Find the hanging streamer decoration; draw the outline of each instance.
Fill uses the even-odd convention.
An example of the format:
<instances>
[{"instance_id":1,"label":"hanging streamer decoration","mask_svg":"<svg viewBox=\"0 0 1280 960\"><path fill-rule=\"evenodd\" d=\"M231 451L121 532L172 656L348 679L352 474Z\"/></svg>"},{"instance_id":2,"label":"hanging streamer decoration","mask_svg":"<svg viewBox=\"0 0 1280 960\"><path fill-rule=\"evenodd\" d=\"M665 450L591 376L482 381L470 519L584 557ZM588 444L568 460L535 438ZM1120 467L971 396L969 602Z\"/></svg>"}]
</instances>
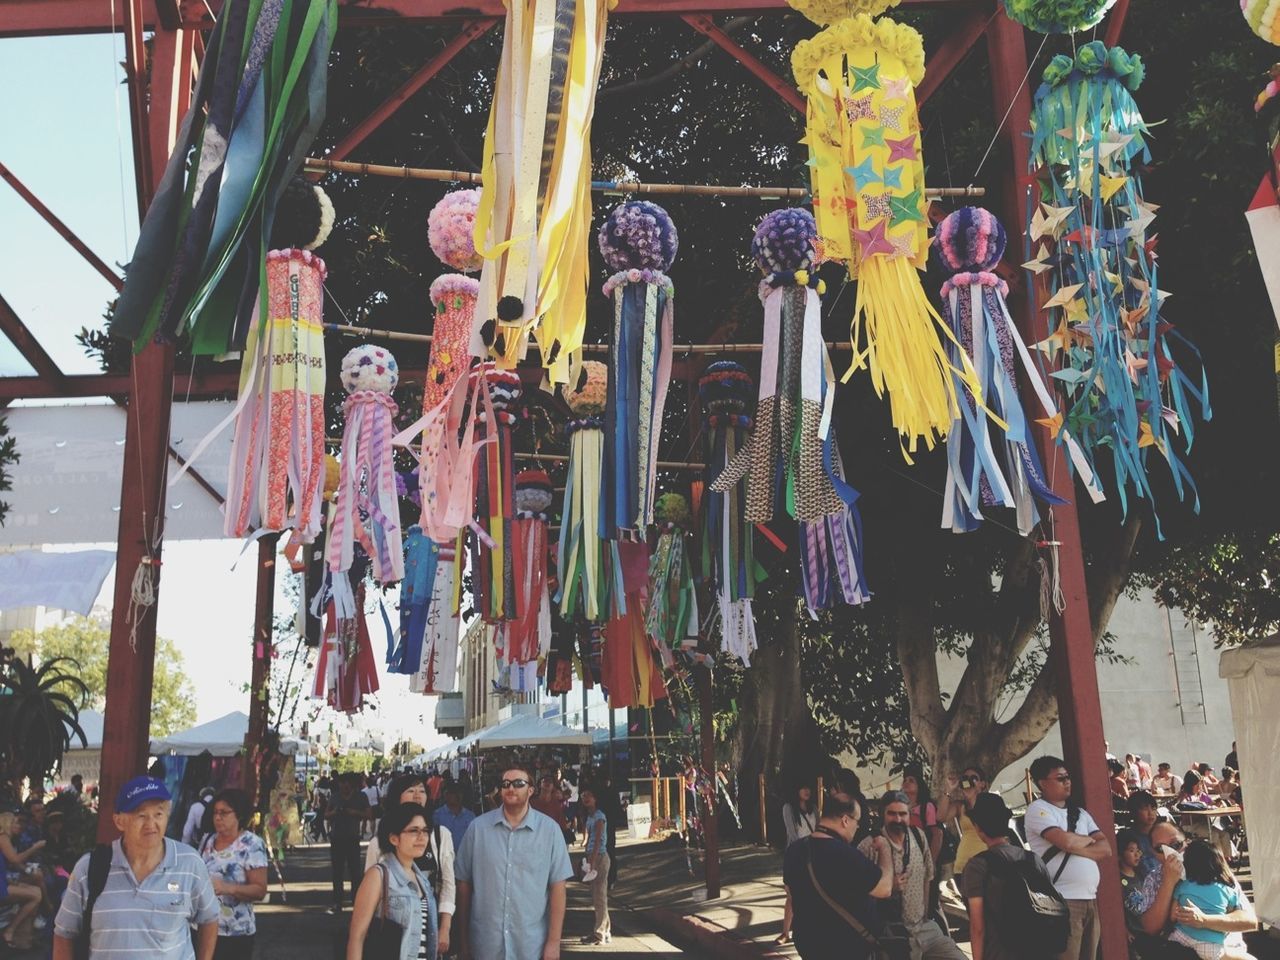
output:
<instances>
[{"instance_id":1,"label":"hanging streamer decoration","mask_svg":"<svg viewBox=\"0 0 1280 960\"><path fill-rule=\"evenodd\" d=\"M762 221L753 238L752 252L765 277L759 288L765 314L759 390L753 429L747 442L708 488L715 493L727 493L746 476L745 518L753 523L769 523L782 511L798 520L802 576L806 600L811 610L822 609L839 600L854 605L869 599L863 572L861 520L857 504L859 493L847 483L832 421L835 381L821 328L820 280L811 272L817 235L814 218L806 209L790 208L773 212Z\"/></svg>"},{"instance_id":2,"label":"hanging streamer decoration","mask_svg":"<svg viewBox=\"0 0 1280 960\"><path fill-rule=\"evenodd\" d=\"M398 408L391 395L398 383L398 368L394 356L384 348L366 344L348 351L341 364L341 382L348 395L344 405L346 420L342 441L341 472L337 494L331 509L326 555L340 616L351 616L355 604L340 575L351 568L357 542L369 556L374 579L385 585L397 582L403 578L404 561L392 447L392 422Z\"/></svg>"},{"instance_id":3,"label":"hanging streamer decoration","mask_svg":"<svg viewBox=\"0 0 1280 960\"><path fill-rule=\"evenodd\" d=\"M1198 499L1193 479L1174 448L1194 442L1194 406L1206 421L1211 415L1203 370L1197 384L1176 364L1169 344L1175 340L1199 362L1198 352L1160 313L1167 294L1159 289L1156 237L1148 232L1158 207L1145 200L1139 168L1150 161L1146 125L1132 96L1146 73L1141 58L1094 41L1081 47L1074 58L1059 54L1047 68L1033 105L1031 164L1038 171L1042 201L1028 223L1029 242L1037 250L1026 269L1046 275L1051 295L1044 307L1057 312L1057 327L1038 348L1059 367L1053 374L1068 399L1062 426L1079 442L1096 474L1100 452L1108 451L1122 508L1127 514L1129 490L1151 501L1148 459L1153 450L1167 461L1178 497Z\"/></svg>"},{"instance_id":4,"label":"hanging streamer decoration","mask_svg":"<svg viewBox=\"0 0 1280 960\"><path fill-rule=\"evenodd\" d=\"M1027 537L1041 520L1036 503L1055 504L1065 502L1051 491L1034 442L1031 419L1024 413L1018 394L1016 370L1020 364L1025 378L1039 401L1041 417L1035 420L1055 430L1095 502L1104 497L1085 456L1068 431L1062 428L1056 403L1018 332L1006 306L1007 284L993 272L1005 252L1007 237L1002 223L984 208L964 207L945 218L937 228L935 239L941 262L952 275L942 286L943 311L958 343L951 349L965 352L981 383L981 397L987 408L1008 426L993 439L993 427L970 397L961 398L961 408L947 438L948 470L941 525L959 534L976 530L984 518L983 507L1014 508L1020 534Z\"/></svg>"},{"instance_id":5,"label":"hanging streamer decoration","mask_svg":"<svg viewBox=\"0 0 1280 960\"><path fill-rule=\"evenodd\" d=\"M484 257L478 312L485 322L478 326L471 353L476 356L493 356L502 368L511 369L525 355L530 335L535 334L551 384L575 381L585 325L591 202L590 132L606 32L607 11L615 0L528 0L507 5L503 46L486 136L482 172L483 191L475 226L476 245Z\"/></svg>"},{"instance_id":6,"label":"hanging streamer decoration","mask_svg":"<svg viewBox=\"0 0 1280 960\"><path fill-rule=\"evenodd\" d=\"M244 537L256 530L269 531L295 530L301 543L312 543L321 532L325 444L325 391L326 369L323 329L325 263L312 252L327 239L334 221L334 208L323 190L302 180L295 180L282 201L273 239L285 248L269 251L266 261L266 323L251 325L242 361L223 530L229 537Z\"/></svg>"},{"instance_id":7,"label":"hanging streamer decoration","mask_svg":"<svg viewBox=\"0 0 1280 960\"><path fill-rule=\"evenodd\" d=\"M471 528L471 566L477 611L487 623L515 620L516 608L512 543L515 485L513 428L522 391L520 376L516 372L497 369L492 362L485 362L478 369L486 382L493 409L482 422L486 437L492 440L480 447L480 461L476 474L476 516Z\"/></svg>"},{"instance_id":8,"label":"hanging streamer decoration","mask_svg":"<svg viewBox=\"0 0 1280 960\"><path fill-rule=\"evenodd\" d=\"M368 570L368 558L360 555L349 570L331 575L331 583L344 585L340 588L332 587L325 605L325 622L323 638L317 659L311 697L325 701L335 710L349 714L359 712L365 697L377 692L379 685L376 664L364 611L366 588L364 578ZM350 609L344 612L337 598L344 593L350 600Z\"/></svg>"},{"instance_id":9,"label":"hanging streamer decoration","mask_svg":"<svg viewBox=\"0 0 1280 960\"><path fill-rule=\"evenodd\" d=\"M826 29L797 45L792 56L793 73L807 100L806 142L809 148L813 202L823 259L843 261L858 284L851 334L854 356L843 380L866 365L878 396L889 393L892 421L901 436L902 451L909 463L921 439L930 450L938 438L945 437L957 408L956 388L939 331L947 331L924 291L917 271L925 268L928 251L927 211L920 131L913 89L924 76L924 48L919 32L886 18L872 20L897 0L788 0L789 4ZM973 388L972 372L964 370L961 379Z\"/></svg>"},{"instance_id":10,"label":"hanging streamer decoration","mask_svg":"<svg viewBox=\"0 0 1280 960\"><path fill-rule=\"evenodd\" d=\"M655 646L647 632L645 611L648 600L650 559L648 545L640 541L618 541L616 545L615 580L608 621L605 626L601 662L602 684L608 689L610 708L653 707L656 701L667 697L661 669L655 656ZM673 655L668 647L657 652L667 660Z\"/></svg>"},{"instance_id":11,"label":"hanging streamer decoration","mask_svg":"<svg viewBox=\"0 0 1280 960\"><path fill-rule=\"evenodd\" d=\"M606 264L613 273L604 286L605 296L612 299L614 320L611 333L608 407L605 420L605 529L607 537L643 538L653 519L659 441L670 375L674 316L673 287L666 275L679 248L676 229L665 209L646 201L627 201L612 210L599 231L598 244Z\"/></svg>"},{"instance_id":12,"label":"hanging streamer decoration","mask_svg":"<svg viewBox=\"0 0 1280 960\"><path fill-rule=\"evenodd\" d=\"M562 396L573 418L564 426L571 446L559 537L557 560L558 601L562 617L569 619L579 613L588 621L601 622L607 617L608 583L606 576L608 550L601 534L603 500L601 478L604 455L604 420L608 385L608 368L599 361L584 361L578 386L561 388Z\"/></svg>"},{"instance_id":13,"label":"hanging streamer decoration","mask_svg":"<svg viewBox=\"0 0 1280 960\"><path fill-rule=\"evenodd\" d=\"M245 346L261 290L265 288L264 256L280 199L302 163L324 117L329 52L337 21L337 0L232 0L225 4L210 35L192 99L156 193L142 225L125 284L110 324L112 335L132 340L139 349L155 336L170 340L192 327L191 350L197 354L218 354Z\"/></svg>"},{"instance_id":14,"label":"hanging streamer decoration","mask_svg":"<svg viewBox=\"0 0 1280 960\"><path fill-rule=\"evenodd\" d=\"M516 618L505 627L508 654L514 662L525 663L536 661L551 652L552 625L548 578L549 548L549 512L553 499L553 490L549 476L541 470L525 470L515 476L515 520L513 526L514 594Z\"/></svg>"},{"instance_id":15,"label":"hanging streamer decoration","mask_svg":"<svg viewBox=\"0 0 1280 960\"><path fill-rule=\"evenodd\" d=\"M679 493L665 493L658 498L655 511L659 534L656 548L650 560L649 577L649 601L645 618L646 632L657 648L665 666L671 667L674 662L673 651L693 650L697 645L699 618L692 566L687 544L687 533L692 518L688 500Z\"/></svg>"},{"instance_id":16,"label":"hanging streamer decoration","mask_svg":"<svg viewBox=\"0 0 1280 960\"><path fill-rule=\"evenodd\" d=\"M745 518L743 488L737 483L727 492L708 491L702 509L704 529L701 539L701 575L715 593L722 649L746 665L757 645L752 604L756 586L765 574L754 558L754 525ZM707 367L699 381L699 396L703 411L707 484L714 480L741 449L754 421L748 412L755 385L746 369L734 361L715 361Z\"/></svg>"}]
</instances>

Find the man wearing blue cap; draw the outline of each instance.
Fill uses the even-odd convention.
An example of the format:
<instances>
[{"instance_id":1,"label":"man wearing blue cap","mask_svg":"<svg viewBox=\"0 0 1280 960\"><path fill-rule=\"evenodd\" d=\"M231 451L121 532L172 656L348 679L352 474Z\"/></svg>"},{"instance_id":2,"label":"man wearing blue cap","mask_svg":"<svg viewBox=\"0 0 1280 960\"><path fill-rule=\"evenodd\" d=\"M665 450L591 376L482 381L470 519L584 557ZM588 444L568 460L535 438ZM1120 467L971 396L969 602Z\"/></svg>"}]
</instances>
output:
<instances>
[{"instance_id":1,"label":"man wearing blue cap","mask_svg":"<svg viewBox=\"0 0 1280 960\"><path fill-rule=\"evenodd\" d=\"M161 781L143 776L124 783L117 796L113 821L122 836L108 847L103 846L81 858L74 868L54 924L53 960L72 960L76 941L87 936L89 960L113 957L146 957L150 960L211 960L216 944L219 907L205 863L192 848L164 837L170 812L170 793ZM190 927L193 923L199 927L197 945L193 947ZM110 922L94 923L94 914L110 914Z\"/></svg>"}]
</instances>

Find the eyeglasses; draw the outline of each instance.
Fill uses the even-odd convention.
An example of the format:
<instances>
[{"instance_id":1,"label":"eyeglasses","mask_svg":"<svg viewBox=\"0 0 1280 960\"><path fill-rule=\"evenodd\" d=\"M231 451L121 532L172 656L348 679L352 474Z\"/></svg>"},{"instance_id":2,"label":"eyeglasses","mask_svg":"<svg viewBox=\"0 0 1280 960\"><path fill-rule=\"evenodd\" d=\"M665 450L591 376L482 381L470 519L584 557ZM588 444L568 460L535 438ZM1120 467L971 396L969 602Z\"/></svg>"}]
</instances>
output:
<instances>
[{"instance_id":1,"label":"eyeglasses","mask_svg":"<svg viewBox=\"0 0 1280 960\"><path fill-rule=\"evenodd\" d=\"M400 832L400 836L408 835L412 837L417 837L426 836L429 832L427 828L423 827L408 827Z\"/></svg>"},{"instance_id":2,"label":"eyeglasses","mask_svg":"<svg viewBox=\"0 0 1280 960\"><path fill-rule=\"evenodd\" d=\"M1072 781L1072 777L1068 774L1050 778L1051 779L1059 782L1066 783Z\"/></svg>"},{"instance_id":3,"label":"eyeglasses","mask_svg":"<svg viewBox=\"0 0 1280 960\"><path fill-rule=\"evenodd\" d=\"M212 812L212 816L216 818L219 817L229 817L234 815L234 811L230 809L215 809Z\"/></svg>"},{"instance_id":4,"label":"eyeglasses","mask_svg":"<svg viewBox=\"0 0 1280 960\"><path fill-rule=\"evenodd\" d=\"M1181 839L1165 844L1175 851L1182 851L1186 845L1186 839Z\"/></svg>"},{"instance_id":5,"label":"eyeglasses","mask_svg":"<svg viewBox=\"0 0 1280 960\"><path fill-rule=\"evenodd\" d=\"M504 790L513 788L522 789L529 786L529 780L521 778L515 779L504 779L499 783L500 788Z\"/></svg>"}]
</instances>

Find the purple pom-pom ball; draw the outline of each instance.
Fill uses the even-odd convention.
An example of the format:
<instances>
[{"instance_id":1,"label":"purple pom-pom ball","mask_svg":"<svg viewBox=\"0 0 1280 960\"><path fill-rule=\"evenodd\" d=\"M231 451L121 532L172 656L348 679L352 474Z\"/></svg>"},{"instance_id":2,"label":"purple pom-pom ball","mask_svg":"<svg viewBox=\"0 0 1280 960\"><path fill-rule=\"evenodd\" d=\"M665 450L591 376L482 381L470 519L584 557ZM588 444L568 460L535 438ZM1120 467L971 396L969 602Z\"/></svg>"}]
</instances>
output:
<instances>
[{"instance_id":1,"label":"purple pom-pom ball","mask_svg":"<svg viewBox=\"0 0 1280 960\"><path fill-rule=\"evenodd\" d=\"M811 212L803 208L783 208L768 214L757 227L752 242L752 254L763 273L767 274L793 272L810 269L815 257L816 224Z\"/></svg>"},{"instance_id":2,"label":"purple pom-pom ball","mask_svg":"<svg viewBox=\"0 0 1280 960\"><path fill-rule=\"evenodd\" d=\"M947 216L938 227L935 236L936 246L943 263L951 273L990 271L1004 255L1007 239L1005 228L991 212L982 207L964 207Z\"/></svg>"},{"instance_id":3,"label":"purple pom-pom ball","mask_svg":"<svg viewBox=\"0 0 1280 960\"><path fill-rule=\"evenodd\" d=\"M668 271L678 251L678 233L669 215L662 207L647 201L626 201L610 212L598 234L598 244L607 266L615 273L631 269Z\"/></svg>"}]
</instances>

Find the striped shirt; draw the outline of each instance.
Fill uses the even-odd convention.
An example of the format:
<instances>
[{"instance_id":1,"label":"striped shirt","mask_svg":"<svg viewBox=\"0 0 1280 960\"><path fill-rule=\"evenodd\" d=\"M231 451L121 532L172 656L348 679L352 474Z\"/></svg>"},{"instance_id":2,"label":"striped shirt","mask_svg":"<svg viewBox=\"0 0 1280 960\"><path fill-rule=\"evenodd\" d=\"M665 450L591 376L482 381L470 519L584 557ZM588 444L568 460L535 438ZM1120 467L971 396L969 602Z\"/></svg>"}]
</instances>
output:
<instances>
[{"instance_id":1,"label":"striped shirt","mask_svg":"<svg viewBox=\"0 0 1280 960\"><path fill-rule=\"evenodd\" d=\"M112 845L112 859L105 885L93 908L89 958L146 957L150 960L195 960L189 925L217 922L219 907L207 869L196 850L166 837L164 860L139 884L117 839ZM75 866L54 924L55 934L72 941L79 935L88 888L89 854L84 855Z\"/></svg>"}]
</instances>

